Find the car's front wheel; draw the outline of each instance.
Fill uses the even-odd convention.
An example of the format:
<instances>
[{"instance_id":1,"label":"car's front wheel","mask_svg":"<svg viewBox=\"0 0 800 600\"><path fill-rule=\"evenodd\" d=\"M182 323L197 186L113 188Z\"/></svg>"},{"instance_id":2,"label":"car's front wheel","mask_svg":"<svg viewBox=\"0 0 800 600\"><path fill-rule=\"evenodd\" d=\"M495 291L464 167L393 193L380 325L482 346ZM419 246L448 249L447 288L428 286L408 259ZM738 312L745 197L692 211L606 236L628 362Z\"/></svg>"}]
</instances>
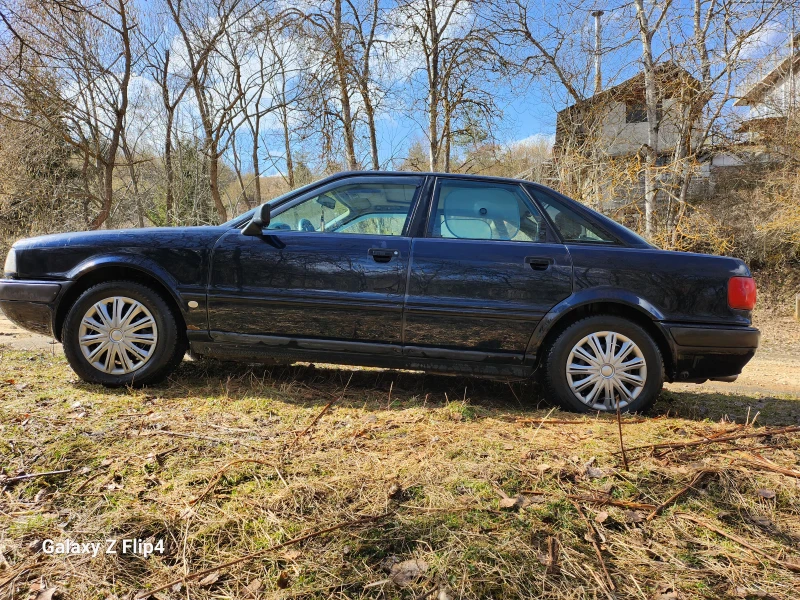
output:
<instances>
[{"instance_id":1,"label":"car's front wheel","mask_svg":"<svg viewBox=\"0 0 800 600\"><path fill-rule=\"evenodd\" d=\"M657 344L643 328L632 322L619 317L602 315L585 318L570 325L553 342L545 358L545 388L549 396L567 410L579 412L611 411L644 412L652 406L663 386L663 360Z\"/></svg>"},{"instance_id":2,"label":"car's front wheel","mask_svg":"<svg viewBox=\"0 0 800 600\"><path fill-rule=\"evenodd\" d=\"M156 291L142 284L126 281L114 281L93 286L84 292L69 310L62 331L62 340L66 357L74 371L85 381L113 387L154 383L166 377L181 361L187 347L178 329L175 316L166 301Z\"/></svg>"}]
</instances>

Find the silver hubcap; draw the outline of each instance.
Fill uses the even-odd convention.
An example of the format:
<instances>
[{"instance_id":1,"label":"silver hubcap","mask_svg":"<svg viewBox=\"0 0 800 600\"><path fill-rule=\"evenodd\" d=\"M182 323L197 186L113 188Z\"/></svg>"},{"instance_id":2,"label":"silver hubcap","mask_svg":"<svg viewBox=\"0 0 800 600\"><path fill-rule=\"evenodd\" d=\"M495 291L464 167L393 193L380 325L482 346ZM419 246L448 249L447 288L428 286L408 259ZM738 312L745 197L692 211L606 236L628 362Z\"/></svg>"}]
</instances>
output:
<instances>
[{"instance_id":1,"label":"silver hubcap","mask_svg":"<svg viewBox=\"0 0 800 600\"><path fill-rule=\"evenodd\" d=\"M116 296L97 301L83 316L79 331L79 342L82 353L92 366L101 371L111 374L127 374L139 369L149 361L155 350L158 340L158 333L156 323L150 311L141 303L131 298Z\"/></svg>"},{"instance_id":2,"label":"silver hubcap","mask_svg":"<svg viewBox=\"0 0 800 600\"><path fill-rule=\"evenodd\" d=\"M638 397L642 391L647 377L647 367L642 351L632 340L621 334L609 331L601 331L589 335L580 340L572 349L567 359L566 370L567 381L574 395L583 403L595 410L607 411L625 407Z\"/></svg>"}]
</instances>

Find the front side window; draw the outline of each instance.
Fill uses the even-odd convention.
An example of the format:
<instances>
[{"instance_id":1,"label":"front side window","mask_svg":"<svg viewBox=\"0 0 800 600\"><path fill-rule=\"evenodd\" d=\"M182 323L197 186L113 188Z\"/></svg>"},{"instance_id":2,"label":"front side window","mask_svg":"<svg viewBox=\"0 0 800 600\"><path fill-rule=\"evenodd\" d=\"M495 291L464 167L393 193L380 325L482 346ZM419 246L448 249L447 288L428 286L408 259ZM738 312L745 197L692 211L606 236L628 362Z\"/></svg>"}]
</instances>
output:
<instances>
[{"instance_id":1,"label":"front side window","mask_svg":"<svg viewBox=\"0 0 800 600\"><path fill-rule=\"evenodd\" d=\"M416 180L412 183L374 183L366 182L338 185L301 200L272 217L268 229L274 230L350 234L364 234L398 236L402 235L412 207L418 186Z\"/></svg>"},{"instance_id":2,"label":"front side window","mask_svg":"<svg viewBox=\"0 0 800 600\"><path fill-rule=\"evenodd\" d=\"M437 185L430 229L431 237L455 239L492 240L531 242L545 242L546 231L541 214L518 186L509 184L452 180L441 180Z\"/></svg>"},{"instance_id":3,"label":"front side window","mask_svg":"<svg viewBox=\"0 0 800 600\"><path fill-rule=\"evenodd\" d=\"M534 192L536 199L549 216L565 243L583 243L616 244L617 240L598 226L594 224L566 205L547 194Z\"/></svg>"}]
</instances>

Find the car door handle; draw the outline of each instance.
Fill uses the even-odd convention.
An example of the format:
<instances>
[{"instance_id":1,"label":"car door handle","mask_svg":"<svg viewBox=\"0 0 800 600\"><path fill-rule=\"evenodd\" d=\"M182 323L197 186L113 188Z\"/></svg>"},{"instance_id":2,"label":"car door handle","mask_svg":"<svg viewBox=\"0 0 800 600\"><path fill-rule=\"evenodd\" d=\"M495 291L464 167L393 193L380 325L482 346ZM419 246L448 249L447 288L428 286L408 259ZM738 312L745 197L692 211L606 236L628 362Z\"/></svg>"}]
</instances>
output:
<instances>
[{"instance_id":1,"label":"car door handle","mask_svg":"<svg viewBox=\"0 0 800 600\"><path fill-rule=\"evenodd\" d=\"M373 257L374 261L380 263L386 263L390 262L392 258L399 255L399 251L397 249L377 248L371 248L368 250L368 254Z\"/></svg>"},{"instance_id":2,"label":"car door handle","mask_svg":"<svg viewBox=\"0 0 800 600\"><path fill-rule=\"evenodd\" d=\"M529 256L524 258L525 263L529 264L533 270L542 271L547 270L552 263L553 265L553 258L545 258L539 257Z\"/></svg>"}]
</instances>

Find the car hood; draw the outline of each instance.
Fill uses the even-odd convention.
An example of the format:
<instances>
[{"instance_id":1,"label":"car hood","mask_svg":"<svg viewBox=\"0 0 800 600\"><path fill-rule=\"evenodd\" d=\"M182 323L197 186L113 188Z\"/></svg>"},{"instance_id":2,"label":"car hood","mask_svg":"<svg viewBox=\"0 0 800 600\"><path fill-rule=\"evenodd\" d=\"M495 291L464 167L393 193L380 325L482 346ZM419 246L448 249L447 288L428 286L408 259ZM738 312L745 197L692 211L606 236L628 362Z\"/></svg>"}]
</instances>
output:
<instances>
[{"instance_id":1,"label":"car hood","mask_svg":"<svg viewBox=\"0 0 800 600\"><path fill-rule=\"evenodd\" d=\"M14 245L17 267L16 279L73 279L82 273L102 265L135 265L142 269L151 271L159 269L167 272L176 282L197 283L204 279L210 255L216 241L231 228L224 226L151 228L77 232L42 236L20 240Z\"/></svg>"},{"instance_id":2,"label":"car hood","mask_svg":"<svg viewBox=\"0 0 800 600\"><path fill-rule=\"evenodd\" d=\"M184 242L187 247L195 247L203 242L212 243L229 228L217 226L196 226L192 227L161 227L130 229L83 231L44 235L18 240L13 247L17 250L40 248L87 247L101 247L109 245L126 246L157 243L161 244L166 243L174 247Z\"/></svg>"}]
</instances>

